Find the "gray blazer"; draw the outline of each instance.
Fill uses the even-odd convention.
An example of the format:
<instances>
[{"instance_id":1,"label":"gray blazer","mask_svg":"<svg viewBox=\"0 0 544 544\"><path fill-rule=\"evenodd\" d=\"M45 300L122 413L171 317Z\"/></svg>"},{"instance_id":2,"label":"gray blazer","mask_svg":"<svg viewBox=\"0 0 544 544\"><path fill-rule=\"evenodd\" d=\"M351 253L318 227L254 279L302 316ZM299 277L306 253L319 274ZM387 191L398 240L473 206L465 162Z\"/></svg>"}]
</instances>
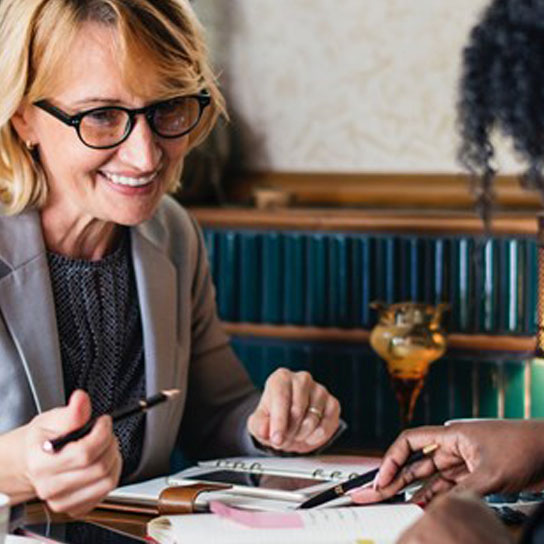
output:
<instances>
[{"instance_id":1,"label":"gray blazer","mask_svg":"<svg viewBox=\"0 0 544 544\"><path fill-rule=\"evenodd\" d=\"M140 466L130 477L131 481L167 472L172 449L178 444L191 455L206 456L257 453L246 432L245 424L259 397L242 366L233 353L217 317L214 292L201 233L186 211L169 197L164 197L153 219L131 229L132 254L142 321L147 394L151 395L164 388L181 388L182 394L178 399L155 408L147 413L146 432ZM38 413L66 404L56 318L45 246L38 212L30 211L11 217L0 216L0 433L26 423Z\"/></svg>"}]
</instances>

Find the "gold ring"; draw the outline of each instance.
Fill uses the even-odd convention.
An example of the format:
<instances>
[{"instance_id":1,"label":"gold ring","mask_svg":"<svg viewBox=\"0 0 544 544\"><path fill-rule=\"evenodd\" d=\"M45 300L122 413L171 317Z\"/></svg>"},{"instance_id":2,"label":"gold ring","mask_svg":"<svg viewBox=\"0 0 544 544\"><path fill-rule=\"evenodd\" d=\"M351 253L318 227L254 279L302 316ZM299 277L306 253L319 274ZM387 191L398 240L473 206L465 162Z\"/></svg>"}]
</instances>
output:
<instances>
[{"instance_id":1,"label":"gold ring","mask_svg":"<svg viewBox=\"0 0 544 544\"><path fill-rule=\"evenodd\" d=\"M309 407L308 409L308 413L315 415L318 419L320 422L323 417L323 412L317 408L315 407Z\"/></svg>"}]
</instances>

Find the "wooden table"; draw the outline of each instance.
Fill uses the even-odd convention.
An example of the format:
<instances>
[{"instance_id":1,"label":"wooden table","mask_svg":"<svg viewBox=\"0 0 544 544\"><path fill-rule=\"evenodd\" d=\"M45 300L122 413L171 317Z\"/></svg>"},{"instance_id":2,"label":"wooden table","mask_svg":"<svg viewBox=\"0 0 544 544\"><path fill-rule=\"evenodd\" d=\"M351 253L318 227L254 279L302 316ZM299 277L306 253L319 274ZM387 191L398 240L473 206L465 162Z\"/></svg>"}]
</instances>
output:
<instances>
[{"instance_id":1,"label":"wooden table","mask_svg":"<svg viewBox=\"0 0 544 544\"><path fill-rule=\"evenodd\" d=\"M147 534L146 527L148 522L155 516L146 514L138 514L100 509L96 509L88 515L83 517L81 521L90 522L100 526L108 528L120 533L130 535L142 540L143 543ZM42 503L35 502L25 504L21 519L21 524L29 525L43 523L47 521L60 523L74 521L73 519L65 515L57 514L53 513L46 509ZM522 532L522 526L508 526L509 530L516 541Z\"/></svg>"}]
</instances>

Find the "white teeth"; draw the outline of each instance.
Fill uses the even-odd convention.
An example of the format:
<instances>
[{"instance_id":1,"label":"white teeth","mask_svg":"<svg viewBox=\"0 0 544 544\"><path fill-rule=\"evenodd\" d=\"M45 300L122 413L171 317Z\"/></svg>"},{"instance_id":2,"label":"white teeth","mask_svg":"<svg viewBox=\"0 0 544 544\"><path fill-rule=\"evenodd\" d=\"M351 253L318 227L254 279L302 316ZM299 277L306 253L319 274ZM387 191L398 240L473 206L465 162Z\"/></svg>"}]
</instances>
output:
<instances>
[{"instance_id":1,"label":"white teeth","mask_svg":"<svg viewBox=\"0 0 544 544\"><path fill-rule=\"evenodd\" d=\"M158 172L156 170L154 173L148 176L136 178L132 177L124 176L106 172L101 172L104 176L115 184L131 186L132 187L137 187L145 185L149 183L156 177Z\"/></svg>"}]
</instances>

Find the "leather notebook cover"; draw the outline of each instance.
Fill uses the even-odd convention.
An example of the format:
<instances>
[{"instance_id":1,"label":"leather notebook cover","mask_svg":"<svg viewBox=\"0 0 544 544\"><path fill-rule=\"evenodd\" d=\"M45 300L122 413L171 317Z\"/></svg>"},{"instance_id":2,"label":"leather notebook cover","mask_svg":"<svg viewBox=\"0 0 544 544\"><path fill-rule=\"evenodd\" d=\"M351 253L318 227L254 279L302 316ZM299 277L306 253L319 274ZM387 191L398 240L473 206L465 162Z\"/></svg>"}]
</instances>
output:
<instances>
[{"instance_id":1,"label":"leather notebook cover","mask_svg":"<svg viewBox=\"0 0 544 544\"><path fill-rule=\"evenodd\" d=\"M100 503L97 508L130 513L153 515L187 514L202 511L202 508L197 508L196 501L197 497L203 492L212 491L222 491L231 487L230 485L205 483L197 483L192 485L182 486L166 487L160 494L158 502L154 505L145 505L137 503L117 502L110 499Z\"/></svg>"}]
</instances>

